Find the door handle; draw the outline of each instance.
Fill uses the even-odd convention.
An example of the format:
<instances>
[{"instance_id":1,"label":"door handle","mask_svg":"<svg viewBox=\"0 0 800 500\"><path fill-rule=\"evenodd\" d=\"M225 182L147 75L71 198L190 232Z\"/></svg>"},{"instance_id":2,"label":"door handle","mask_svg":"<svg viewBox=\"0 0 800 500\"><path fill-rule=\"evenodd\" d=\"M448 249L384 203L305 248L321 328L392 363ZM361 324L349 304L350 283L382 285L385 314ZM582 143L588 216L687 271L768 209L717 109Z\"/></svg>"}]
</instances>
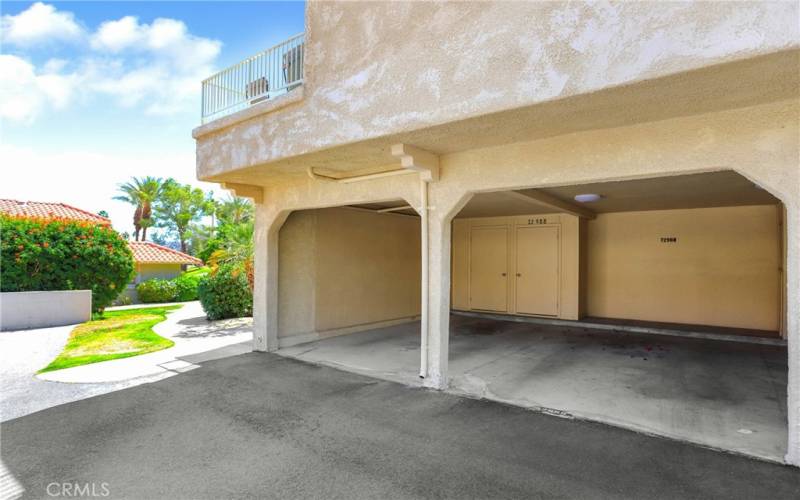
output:
<instances>
[{"instance_id":1,"label":"door handle","mask_svg":"<svg viewBox=\"0 0 800 500\"><path fill-rule=\"evenodd\" d=\"M505 277L506 275L506 273L501 273L501 276Z\"/></svg>"},{"instance_id":2,"label":"door handle","mask_svg":"<svg viewBox=\"0 0 800 500\"><path fill-rule=\"evenodd\" d=\"M521 274L520 273L516 273L517 278L518 277L521 277Z\"/></svg>"}]
</instances>

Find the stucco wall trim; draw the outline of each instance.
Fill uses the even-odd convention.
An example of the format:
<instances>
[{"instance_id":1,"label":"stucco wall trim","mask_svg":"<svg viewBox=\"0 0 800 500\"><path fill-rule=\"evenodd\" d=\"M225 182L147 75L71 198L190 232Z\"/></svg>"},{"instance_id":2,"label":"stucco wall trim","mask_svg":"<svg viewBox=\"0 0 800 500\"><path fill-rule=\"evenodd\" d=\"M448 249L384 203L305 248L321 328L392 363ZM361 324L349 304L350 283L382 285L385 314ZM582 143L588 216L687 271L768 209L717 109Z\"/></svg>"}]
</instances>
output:
<instances>
[{"instance_id":1,"label":"stucco wall trim","mask_svg":"<svg viewBox=\"0 0 800 500\"><path fill-rule=\"evenodd\" d=\"M209 134L216 132L234 125L260 116L265 115L298 103L305 99L304 85L278 97L264 101L229 115L222 117L193 129L192 133L193 139L198 139Z\"/></svg>"}]
</instances>

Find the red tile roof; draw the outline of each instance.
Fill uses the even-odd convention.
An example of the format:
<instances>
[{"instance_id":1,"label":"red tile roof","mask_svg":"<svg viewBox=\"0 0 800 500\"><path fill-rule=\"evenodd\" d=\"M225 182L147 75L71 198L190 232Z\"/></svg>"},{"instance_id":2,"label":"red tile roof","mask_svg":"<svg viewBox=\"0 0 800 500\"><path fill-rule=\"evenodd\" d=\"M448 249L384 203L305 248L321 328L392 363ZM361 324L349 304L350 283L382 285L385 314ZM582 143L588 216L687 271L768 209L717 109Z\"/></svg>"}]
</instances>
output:
<instances>
[{"instance_id":1,"label":"red tile roof","mask_svg":"<svg viewBox=\"0 0 800 500\"><path fill-rule=\"evenodd\" d=\"M61 218L92 222L103 225L110 225L111 221L107 218L92 213L63 203L55 203L24 201L5 199L0 199L0 212L16 216L39 218Z\"/></svg>"},{"instance_id":2,"label":"red tile roof","mask_svg":"<svg viewBox=\"0 0 800 500\"><path fill-rule=\"evenodd\" d=\"M150 242L144 241L128 241L129 245L134 257L134 261L139 264L146 263L168 263L183 264L204 265L201 260L189 255L173 249Z\"/></svg>"}]
</instances>

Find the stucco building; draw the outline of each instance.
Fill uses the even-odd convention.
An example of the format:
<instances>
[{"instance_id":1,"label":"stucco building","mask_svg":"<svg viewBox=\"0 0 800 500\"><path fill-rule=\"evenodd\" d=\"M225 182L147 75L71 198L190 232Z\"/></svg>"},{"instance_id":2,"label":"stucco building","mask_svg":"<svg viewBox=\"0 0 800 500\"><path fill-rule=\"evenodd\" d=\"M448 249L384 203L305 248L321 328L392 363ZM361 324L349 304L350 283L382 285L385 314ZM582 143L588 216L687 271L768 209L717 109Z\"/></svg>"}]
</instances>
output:
<instances>
[{"instance_id":1,"label":"stucco building","mask_svg":"<svg viewBox=\"0 0 800 500\"><path fill-rule=\"evenodd\" d=\"M179 276L186 265L203 266L202 260L174 249L146 241L130 241L129 246L133 254L136 272L133 285L154 278L170 280Z\"/></svg>"},{"instance_id":2,"label":"stucco building","mask_svg":"<svg viewBox=\"0 0 800 500\"><path fill-rule=\"evenodd\" d=\"M598 420L800 466L800 36L796 2L723 3L354 3L308 2L305 33L203 82L203 124L195 129L198 179L220 183L256 202L255 350L301 356L293 345L316 342L316 360L392 379Z\"/></svg>"},{"instance_id":3,"label":"stucco building","mask_svg":"<svg viewBox=\"0 0 800 500\"><path fill-rule=\"evenodd\" d=\"M133 255L135 270L134 278L117 300L119 301L125 296L133 303L139 303L135 285L150 279L158 279L169 280L178 277L183 271L186 265L203 266L202 260L174 249L146 241L129 241L129 246Z\"/></svg>"}]
</instances>

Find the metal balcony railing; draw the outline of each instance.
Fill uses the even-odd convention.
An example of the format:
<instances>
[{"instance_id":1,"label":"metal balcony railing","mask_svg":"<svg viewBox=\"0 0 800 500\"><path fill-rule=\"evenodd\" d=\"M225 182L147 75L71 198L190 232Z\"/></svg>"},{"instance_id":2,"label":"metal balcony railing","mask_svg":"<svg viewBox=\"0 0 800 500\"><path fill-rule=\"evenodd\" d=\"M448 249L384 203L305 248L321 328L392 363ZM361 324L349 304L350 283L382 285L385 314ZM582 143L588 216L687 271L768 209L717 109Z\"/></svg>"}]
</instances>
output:
<instances>
[{"instance_id":1,"label":"metal balcony railing","mask_svg":"<svg viewBox=\"0 0 800 500\"><path fill-rule=\"evenodd\" d=\"M283 94L303 84L304 32L271 48L261 52L210 77L202 82L201 121L205 123L246 108L252 105Z\"/></svg>"}]
</instances>

